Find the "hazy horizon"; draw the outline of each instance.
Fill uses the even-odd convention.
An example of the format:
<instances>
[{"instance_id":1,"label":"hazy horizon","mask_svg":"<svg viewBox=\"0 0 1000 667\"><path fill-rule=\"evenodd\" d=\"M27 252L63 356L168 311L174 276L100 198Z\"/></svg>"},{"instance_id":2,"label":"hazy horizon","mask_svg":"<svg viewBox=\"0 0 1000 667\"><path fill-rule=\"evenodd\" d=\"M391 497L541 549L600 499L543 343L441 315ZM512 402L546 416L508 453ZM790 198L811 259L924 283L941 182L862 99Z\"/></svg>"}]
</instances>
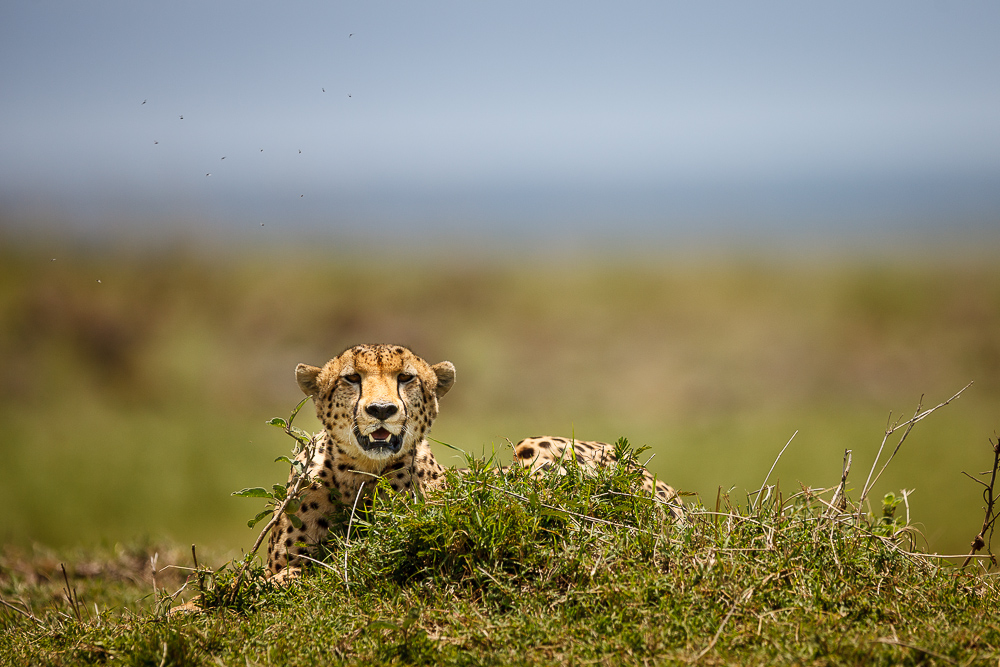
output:
<instances>
[{"instance_id":1,"label":"hazy horizon","mask_svg":"<svg viewBox=\"0 0 1000 667\"><path fill-rule=\"evenodd\" d=\"M668 239L675 234L869 233L950 228L957 232L996 228L1000 219L1000 93L995 74L1000 64L1000 6L985 2L951 5L938 2L814 5L787 2L633 3L350 5L304 4L292 8L237 2L149 4L48 2L5 5L0 11L0 114L0 225L51 220L82 233L125 227L141 230L178 223L228 233L280 226L284 234L494 236Z\"/></svg>"}]
</instances>

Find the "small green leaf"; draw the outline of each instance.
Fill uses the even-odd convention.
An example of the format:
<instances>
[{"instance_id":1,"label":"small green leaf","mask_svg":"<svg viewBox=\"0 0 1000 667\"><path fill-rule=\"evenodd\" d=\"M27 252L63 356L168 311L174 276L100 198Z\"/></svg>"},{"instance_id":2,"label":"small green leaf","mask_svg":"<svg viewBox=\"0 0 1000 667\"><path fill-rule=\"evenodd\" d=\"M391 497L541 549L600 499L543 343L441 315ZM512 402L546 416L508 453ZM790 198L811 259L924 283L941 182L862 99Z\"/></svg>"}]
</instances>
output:
<instances>
[{"instance_id":1,"label":"small green leaf","mask_svg":"<svg viewBox=\"0 0 1000 667\"><path fill-rule=\"evenodd\" d=\"M307 443L311 441L312 435L302 429L295 427L291 427L290 430L292 435L301 442Z\"/></svg>"},{"instance_id":2,"label":"small green leaf","mask_svg":"<svg viewBox=\"0 0 1000 667\"><path fill-rule=\"evenodd\" d=\"M290 413L289 423L294 419L302 407L306 402L312 398L311 394L310 396L307 396L300 401L293 410L291 414Z\"/></svg>"},{"instance_id":3,"label":"small green leaf","mask_svg":"<svg viewBox=\"0 0 1000 667\"><path fill-rule=\"evenodd\" d=\"M286 456L279 456L273 461L276 462L285 462L289 464L293 463L292 459Z\"/></svg>"},{"instance_id":4,"label":"small green leaf","mask_svg":"<svg viewBox=\"0 0 1000 667\"><path fill-rule=\"evenodd\" d=\"M255 487L251 488L246 488L231 494L232 496L249 497L262 497L271 498L274 496L268 491L261 487Z\"/></svg>"},{"instance_id":5,"label":"small green leaf","mask_svg":"<svg viewBox=\"0 0 1000 667\"><path fill-rule=\"evenodd\" d=\"M273 510L267 509L257 514L254 519L248 520L248 527L253 528L256 524L265 519L273 515Z\"/></svg>"},{"instance_id":6,"label":"small green leaf","mask_svg":"<svg viewBox=\"0 0 1000 667\"><path fill-rule=\"evenodd\" d=\"M285 419L279 417L275 417L265 422L266 424L282 428L287 428L287 423Z\"/></svg>"},{"instance_id":7,"label":"small green leaf","mask_svg":"<svg viewBox=\"0 0 1000 667\"><path fill-rule=\"evenodd\" d=\"M303 524L301 520L298 516L294 515L288 515L289 519L293 526L297 529L301 529Z\"/></svg>"},{"instance_id":8,"label":"small green leaf","mask_svg":"<svg viewBox=\"0 0 1000 667\"><path fill-rule=\"evenodd\" d=\"M298 511L298 510L301 505L301 501L298 499L291 499L288 503L284 511L285 513L290 515Z\"/></svg>"},{"instance_id":9,"label":"small green leaf","mask_svg":"<svg viewBox=\"0 0 1000 667\"><path fill-rule=\"evenodd\" d=\"M279 500L284 500L287 494L286 487L283 485L277 484L272 485L273 493L273 497Z\"/></svg>"}]
</instances>

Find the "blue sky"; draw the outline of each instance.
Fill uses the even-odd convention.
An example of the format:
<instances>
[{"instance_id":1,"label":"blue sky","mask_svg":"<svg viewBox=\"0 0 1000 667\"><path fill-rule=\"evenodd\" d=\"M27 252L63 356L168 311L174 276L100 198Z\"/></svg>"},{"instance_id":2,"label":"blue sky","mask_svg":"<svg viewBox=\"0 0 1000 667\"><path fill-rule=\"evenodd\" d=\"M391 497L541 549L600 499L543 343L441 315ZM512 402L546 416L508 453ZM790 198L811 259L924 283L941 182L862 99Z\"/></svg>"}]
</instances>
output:
<instances>
[{"instance_id":1,"label":"blue sky","mask_svg":"<svg viewBox=\"0 0 1000 667\"><path fill-rule=\"evenodd\" d=\"M985 2L652 2L646 3L530 2L294 3L216 2L4 2L0 14L0 211L6 220L48 217L80 229L177 223L249 232L265 222L287 230L374 234L397 230L503 234L576 233L653 235L676 229L738 229L995 226L1000 217L1000 4Z\"/></svg>"}]
</instances>

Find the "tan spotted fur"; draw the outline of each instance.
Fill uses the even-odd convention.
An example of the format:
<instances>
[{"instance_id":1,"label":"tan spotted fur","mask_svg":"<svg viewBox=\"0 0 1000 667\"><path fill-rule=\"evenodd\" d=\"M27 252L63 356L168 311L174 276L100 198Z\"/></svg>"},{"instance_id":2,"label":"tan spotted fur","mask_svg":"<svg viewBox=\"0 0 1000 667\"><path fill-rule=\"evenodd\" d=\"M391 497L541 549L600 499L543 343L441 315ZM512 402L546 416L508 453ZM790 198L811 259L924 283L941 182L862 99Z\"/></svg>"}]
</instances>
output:
<instances>
[{"instance_id":1,"label":"tan spotted fur","mask_svg":"<svg viewBox=\"0 0 1000 667\"><path fill-rule=\"evenodd\" d=\"M552 467L560 468L565 461L576 461L579 465L592 469L617 463L614 445L595 441L580 441L568 438L548 436L537 436L522 440L514 447L515 461L530 468L532 473L539 473ZM653 496L667 507L675 518L680 518L682 502L677 491L665 483L657 479L644 467L640 467L642 474L642 491Z\"/></svg>"}]
</instances>

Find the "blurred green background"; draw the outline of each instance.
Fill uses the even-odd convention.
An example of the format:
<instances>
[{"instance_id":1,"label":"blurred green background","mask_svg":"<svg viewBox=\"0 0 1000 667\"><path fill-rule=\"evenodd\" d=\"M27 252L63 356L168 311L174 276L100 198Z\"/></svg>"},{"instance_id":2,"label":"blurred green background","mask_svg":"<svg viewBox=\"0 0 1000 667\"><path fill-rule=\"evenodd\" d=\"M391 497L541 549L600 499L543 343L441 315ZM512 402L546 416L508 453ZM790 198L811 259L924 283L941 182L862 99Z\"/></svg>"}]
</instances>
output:
<instances>
[{"instance_id":1,"label":"blurred green background","mask_svg":"<svg viewBox=\"0 0 1000 667\"><path fill-rule=\"evenodd\" d=\"M816 251L791 248L735 252L695 247L615 253L411 248L343 247L174 243L91 245L0 236L0 529L0 542L16 544L87 545L146 536L234 551L251 546L255 534L245 524L260 502L229 497L234 489L283 481L287 470L271 461L289 449L290 440L264 420L287 415L301 396L292 376L297 362L320 364L353 343L403 342L429 361L452 360L459 375L432 433L437 439L478 454L497 448L509 459L507 441L547 433L613 441L623 435L655 455L648 466L664 480L713 504L719 486L741 499L758 487L784 443L798 431L772 476L786 492L838 483L844 449L853 449L855 498L874 459L888 416L911 416L923 394L925 407L945 400L971 380L976 382L959 400L918 425L872 495L913 488L909 509L935 551L963 553L982 521L980 490L960 473L983 471L992 460L988 441L1000 426L1000 275L995 238L959 245L931 242ZM453 450L434 446L443 464L461 464ZM314 428L311 410L298 425Z\"/></svg>"}]
</instances>

